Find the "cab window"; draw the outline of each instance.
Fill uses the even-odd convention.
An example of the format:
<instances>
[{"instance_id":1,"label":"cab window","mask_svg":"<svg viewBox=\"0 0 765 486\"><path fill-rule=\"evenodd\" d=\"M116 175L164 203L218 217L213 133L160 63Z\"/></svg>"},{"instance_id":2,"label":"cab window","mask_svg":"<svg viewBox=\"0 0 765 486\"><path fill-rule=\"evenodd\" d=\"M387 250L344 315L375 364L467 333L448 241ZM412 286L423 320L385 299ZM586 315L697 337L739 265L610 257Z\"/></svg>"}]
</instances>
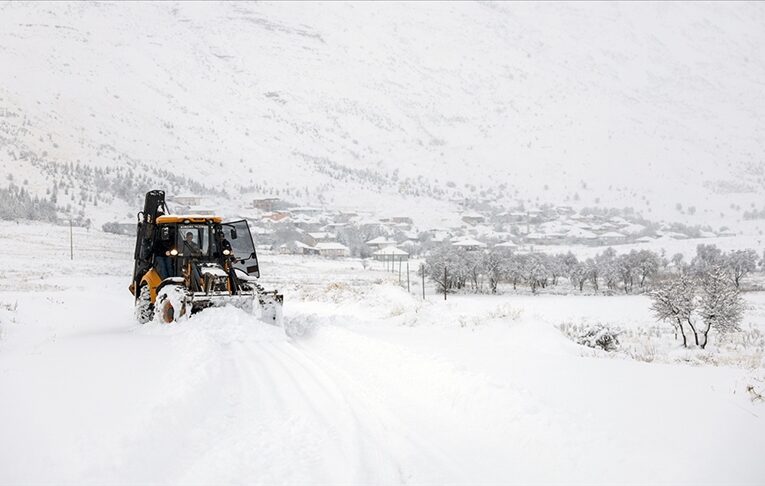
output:
<instances>
[{"instance_id":1,"label":"cab window","mask_svg":"<svg viewBox=\"0 0 765 486\"><path fill-rule=\"evenodd\" d=\"M199 256L208 255L210 242L209 233L209 228L205 225L181 225L178 229L178 237L177 242L179 255L184 256Z\"/></svg>"}]
</instances>

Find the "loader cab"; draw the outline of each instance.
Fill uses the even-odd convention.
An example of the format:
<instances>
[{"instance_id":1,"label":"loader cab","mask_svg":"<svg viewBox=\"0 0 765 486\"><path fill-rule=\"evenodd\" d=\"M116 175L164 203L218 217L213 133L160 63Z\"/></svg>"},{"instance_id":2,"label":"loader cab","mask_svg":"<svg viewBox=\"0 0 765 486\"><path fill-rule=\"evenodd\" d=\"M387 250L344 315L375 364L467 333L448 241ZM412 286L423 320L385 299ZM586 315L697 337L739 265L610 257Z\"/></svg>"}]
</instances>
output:
<instances>
[{"instance_id":1,"label":"loader cab","mask_svg":"<svg viewBox=\"0 0 765 486\"><path fill-rule=\"evenodd\" d=\"M254 245L247 221L222 222L222 218L215 216L185 216L168 215L157 217L159 242L156 255L171 258L175 275L179 275L190 259L195 264L214 263L222 265L224 261L230 261L233 267L249 276L260 277L258 261Z\"/></svg>"}]
</instances>

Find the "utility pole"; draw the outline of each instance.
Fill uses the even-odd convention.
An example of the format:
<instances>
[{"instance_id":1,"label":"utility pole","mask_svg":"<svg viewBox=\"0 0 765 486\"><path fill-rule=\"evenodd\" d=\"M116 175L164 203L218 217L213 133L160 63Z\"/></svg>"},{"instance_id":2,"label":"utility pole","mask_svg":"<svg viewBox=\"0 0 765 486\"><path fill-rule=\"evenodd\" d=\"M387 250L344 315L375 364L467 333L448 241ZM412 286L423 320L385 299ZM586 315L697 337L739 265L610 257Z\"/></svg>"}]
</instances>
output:
<instances>
[{"instance_id":1,"label":"utility pole","mask_svg":"<svg viewBox=\"0 0 765 486\"><path fill-rule=\"evenodd\" d=\"M425 299L425 265L421 263L420 272L421 270L422 284L422 297L424 301Z\"/></svg>"},{"instance_id":2,"label":"utility pole","mask_svg":"<svg viewBox=\"0 0 765 486\"><path fill-rule=\"evenodd\" d=\"M446 302L447 298L447 268L445 265L444 272L444 285L443 283L444 291L444 299Z\"/></svg>"},{"instance_id":3,"label":"utility pole","mask_svg":"<svg viewBox=\"0 0 765 486\"><path fill-rule=\"evenodd\" d=\"M406 271L407 269L407 291L409 294L410 290L410 280L409 263L407 259Z\"/></svg>"},{"instance_id":4,"label":"utility pole","mask_svg":"<svg viewBox=\"0 0 765 486\"><path fill-rule=\"evenodd\" d=\"M73 223L71 219L69 220L70 238L70 260L73 260Z\"/></svg>"}]
</instances>

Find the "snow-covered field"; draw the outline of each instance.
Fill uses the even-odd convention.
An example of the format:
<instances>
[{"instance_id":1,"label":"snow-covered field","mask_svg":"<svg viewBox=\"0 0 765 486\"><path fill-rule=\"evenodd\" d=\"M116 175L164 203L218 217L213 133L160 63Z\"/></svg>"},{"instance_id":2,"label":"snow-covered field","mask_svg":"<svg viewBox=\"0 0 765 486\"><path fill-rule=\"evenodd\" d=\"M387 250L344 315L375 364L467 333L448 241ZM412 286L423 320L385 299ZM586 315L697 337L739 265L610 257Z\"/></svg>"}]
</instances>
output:
<instances>
[{"instance_id":1,"label":"snow-covered field","mask_svg":"<svg viewBox=\"0 0 765 486\"><path fill-rule=\"evenodd\" d=\"M449 296L448 302L430 292L424 302L414 281L409 295L391 275L353 260L335 261L271 255L261 256L265 282L285 292L285 332L234 308L210 309L176 325L135 324L128 286L132 264L132 239L75 228L75 260L69 261L68 227L2 223L0 273L0 484L518 484L541 483L602 484L764 484L765 480L765 403L753 401L748 386L765 387L761 346L717 347L692 356L679 353L669 331L654 323L645 296L569 296L551 295ZM652 352L610 354L582 347L565 336L560 325L602 322L622 328L628 345L653 339ZM765 293L749 293L744 327L765 331ZM709 364L722 356L724 365Z\"/></svg>"}]
</instances>

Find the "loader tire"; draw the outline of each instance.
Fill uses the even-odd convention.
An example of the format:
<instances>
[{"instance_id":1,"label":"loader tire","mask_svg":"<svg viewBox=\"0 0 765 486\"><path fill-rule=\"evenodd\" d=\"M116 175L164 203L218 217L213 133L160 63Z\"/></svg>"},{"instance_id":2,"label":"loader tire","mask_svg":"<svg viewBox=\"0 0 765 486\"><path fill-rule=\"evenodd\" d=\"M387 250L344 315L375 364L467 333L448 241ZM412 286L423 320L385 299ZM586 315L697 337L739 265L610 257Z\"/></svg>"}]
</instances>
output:
<instances>
[{"instance_id":1,"label":"loader tire","mask_svg":"<svg viewBox=\"0 0 765 486\"><path fill-rule=\"evenodd\" d=\"M135 315L136 319L140 324L144 324L150 321L154 318L154 306L151 301L150 288L146 285L141 285L135 305Z\"/></svg>"},{"instance_id":2,"label":"loader tire","mask_svg":"<svg viewBox=\"0 0 765 486\"><path fill-rule=\"evenodd\" d=\"M168 324L175 322L187 315L187 307L184 301L185 291L176 285L167 285L158 292L157 301L157 316L161 322Z\"/></svg>"},{"instance_id":3,"label":"loader tire","mask_svg":"<svg viewBox=\"0 0 765 486\"><path fill-rule=\"evenodd\" d=\"M174 308L172 304L169 300L165 300L162 305L162 321L167 324L174 322L175 318L175 312Z\"/></svg>"}]
</instances>

